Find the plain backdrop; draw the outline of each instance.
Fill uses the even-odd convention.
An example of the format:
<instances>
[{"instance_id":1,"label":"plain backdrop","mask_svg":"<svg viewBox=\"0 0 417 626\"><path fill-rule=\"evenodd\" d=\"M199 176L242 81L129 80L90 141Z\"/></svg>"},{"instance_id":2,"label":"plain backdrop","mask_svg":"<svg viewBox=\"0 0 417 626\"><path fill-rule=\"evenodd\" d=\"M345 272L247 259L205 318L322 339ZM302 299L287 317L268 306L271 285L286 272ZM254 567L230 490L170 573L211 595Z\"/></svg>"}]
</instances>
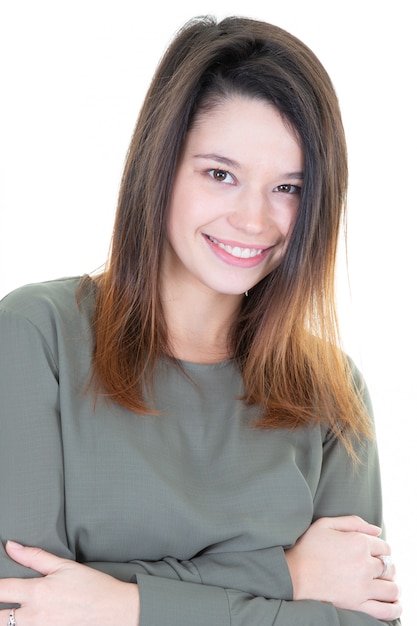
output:
<instances>
[{"instance_id":1,"label":"plain backdrop","mask_svg":"<svg viewBox=\"0 0 417 626\"><path fill-rule=\"evenodd\" d=\"M293 32L313 49L330 73L340 100L349 147L350 179L347 270L342 246L338 275L339 308L344 345L364 373L371 391L376 417L384 489L386 526L403 592L405 626L417 624L415 600L417 559L414 547L416 518L416 347L416 249L417 245L416 194L416 70L415 19L412 0L355 0L340 2L333 0L256 0L179 0L172 2L133 0L0 0L0 296L23 284L94 271L104 263L108 251L120 178L128 144L144 94L159 58L174 32L192 16L210 13L220 17L234 13L270 21Z\"/></svg>"}]
</instances>

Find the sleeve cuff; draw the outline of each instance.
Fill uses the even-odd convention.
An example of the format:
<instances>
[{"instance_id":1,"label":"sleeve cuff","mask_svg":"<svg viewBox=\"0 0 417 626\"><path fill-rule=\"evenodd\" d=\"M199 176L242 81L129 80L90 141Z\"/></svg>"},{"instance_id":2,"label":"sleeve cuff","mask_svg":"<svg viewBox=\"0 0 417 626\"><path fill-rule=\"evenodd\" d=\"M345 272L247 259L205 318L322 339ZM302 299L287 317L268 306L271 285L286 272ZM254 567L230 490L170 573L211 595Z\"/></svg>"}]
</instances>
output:
<instances>
[{"instance_id":1,"label":"sleeve cuff","mask_svg":"<svg viewBox=\"0 0 417 626\"><path fill-rule=\"evenodd\" d=\"M226 553L212 553L196 558L192 561L199 573L203 584L244 591L250 595L273 599L288 600L293 600L293 586L283 548L277 547L246 552Z\"/></svg>"},{"instance_id":2,"label":"sleeve cuff","mask_svg":"<svg viewBox=\"0 0 417 626\"><path fill-rule=\"evenodd\" d=\"M221 588L208 586L195 583L188 583L140 574L136 576L139 587L140 595L140 626L154 626L158 624L168 624L172 626L222 626L230 626L230 614L228 600L225 590Z\"/></svg>"}]
</instances>

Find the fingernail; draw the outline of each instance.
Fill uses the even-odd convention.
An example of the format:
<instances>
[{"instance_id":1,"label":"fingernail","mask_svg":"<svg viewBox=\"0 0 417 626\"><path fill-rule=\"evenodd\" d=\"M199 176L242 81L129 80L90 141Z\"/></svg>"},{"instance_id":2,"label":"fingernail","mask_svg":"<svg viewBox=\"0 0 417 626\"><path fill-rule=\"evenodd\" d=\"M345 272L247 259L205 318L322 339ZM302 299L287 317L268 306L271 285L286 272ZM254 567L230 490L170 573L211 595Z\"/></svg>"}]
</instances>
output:
<instances>
[{"instance_id":1,"label":"fingernail","mask_svg":"<svg viewBox=\"0 0 417 626\"><path fill-rule=\"evenodd\" d=\"M7 540L6 545L7 547L11 547L14 549L22 549L24 546L19 543L12 540Z\"/></svg>"}]
</instances>

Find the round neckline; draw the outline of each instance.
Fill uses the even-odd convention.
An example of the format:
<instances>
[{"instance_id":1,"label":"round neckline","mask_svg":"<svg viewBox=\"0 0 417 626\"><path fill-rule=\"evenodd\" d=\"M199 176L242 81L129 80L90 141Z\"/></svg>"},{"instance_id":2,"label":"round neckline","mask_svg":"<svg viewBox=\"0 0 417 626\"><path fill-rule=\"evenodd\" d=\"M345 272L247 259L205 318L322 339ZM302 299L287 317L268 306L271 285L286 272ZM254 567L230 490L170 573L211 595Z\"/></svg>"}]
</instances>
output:
<instances>
[{"instance_id":1,"label":"round neckline","mask_svg":"<svg viewBox=\"0 0 417 626\"><path fill-rule=\"evenodd\" d=\"M227 366L232 364L232 360L228 359L221 361L213 363L201 363L183 360L178 358L177 361L180 365L182 367L186 370L197 370L201 371L206 370L211 370L222 369Z\"/></svg>"}]
</instances>

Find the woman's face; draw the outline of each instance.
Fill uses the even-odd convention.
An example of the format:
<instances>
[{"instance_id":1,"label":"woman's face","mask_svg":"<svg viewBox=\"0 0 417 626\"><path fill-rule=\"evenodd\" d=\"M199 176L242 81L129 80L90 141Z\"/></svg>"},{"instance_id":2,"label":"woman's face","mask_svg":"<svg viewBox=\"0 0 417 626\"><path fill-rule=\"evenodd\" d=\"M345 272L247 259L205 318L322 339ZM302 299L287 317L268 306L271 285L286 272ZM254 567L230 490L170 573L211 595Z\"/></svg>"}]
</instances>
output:
<instances>
[{"instance_id":1,"label":"woman's face","mask_svg":"<svg viewBox=\"0 0 417 626\"><path fill-rule=\"evenodd\" d=\"M304 163L303 152L295 135L284 122L278 110L264 101L235 96L199 116L186 138L177 169L168 215L167 232L168 244L164 258L163 274L171 286L173 280L177 294L186 286L230 295L243 294L273 270L280 262L284 254L298 210Z\"/></svg>"}]
</instances>

